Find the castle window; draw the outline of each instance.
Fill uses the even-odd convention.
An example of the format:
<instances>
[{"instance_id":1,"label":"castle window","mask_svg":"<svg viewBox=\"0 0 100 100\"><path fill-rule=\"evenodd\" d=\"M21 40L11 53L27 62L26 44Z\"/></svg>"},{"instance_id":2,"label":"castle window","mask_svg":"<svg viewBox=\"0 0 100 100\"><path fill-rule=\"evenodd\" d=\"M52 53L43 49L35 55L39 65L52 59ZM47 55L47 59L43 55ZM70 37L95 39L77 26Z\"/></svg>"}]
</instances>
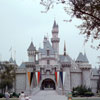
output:
<instances>
[{"instance_id":1,"label":"castle window","mask_svg":"<svg viewBox=\"0 0 100 100\"><path fill-rule=\"evenodd\" d=\"M51 61L47 60L47 64L50 64L50 62Z\"/></svg>"},{"instance_id":2,"label":"castle window","mask_svg":"<svg viewBox=\"0 0 100 100\"><path fill-rule=\"evenodd\" d=\"M49 50L47 50L47 56L49 56Z\"/></svg>"}]
</instances>

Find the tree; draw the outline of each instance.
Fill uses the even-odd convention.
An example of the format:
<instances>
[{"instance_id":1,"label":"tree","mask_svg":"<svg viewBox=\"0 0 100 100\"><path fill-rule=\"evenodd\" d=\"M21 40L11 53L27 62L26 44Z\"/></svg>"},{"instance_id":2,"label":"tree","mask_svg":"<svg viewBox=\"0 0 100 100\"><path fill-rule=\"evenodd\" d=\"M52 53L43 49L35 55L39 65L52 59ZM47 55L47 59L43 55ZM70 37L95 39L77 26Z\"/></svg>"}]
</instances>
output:
<instances>
[{"instance_id":1,"label":"tree","mask_svg":"<svg viewBox=\"0 0 100 100\"><path fill-rule=\"evenodd\" d=\"M100 47L100 41L99 43L100 37L100 0L41 0L41 4L45 6L46 7L46 11L47 11L55 4L53 3L59 4L59 3L64 5L64 9L66 13L67 12L68 13L69 11L72 19L75 15L75 17L82 20L84 22L79 26L77 27L80 28L80 33L85 35L86 39L85 37L85 42L86 42L90 39L93 44L95 39L96 41L97 39L98 43L96 46L92 46L94 45L90 46L94 48L96 47L98 50ZM71 18L70 22L72 20Z\"/></svg>"},{"instance_id":2,"label":"tree","mask_svg":"<svg viewBox=\"0 0 100 100\"><path fill-rule=\"evenodd\" d=\"M0 72L0 88L2 89L2 93L6 92L5 91L5 90L9 90L12 89L13 85L13 83L15 79L16 71L15 73L16 69L16 65L13 64L8 62L2 62L4 63L0 63L0 69L1 67Z\"/></svg>"}]
</instances>

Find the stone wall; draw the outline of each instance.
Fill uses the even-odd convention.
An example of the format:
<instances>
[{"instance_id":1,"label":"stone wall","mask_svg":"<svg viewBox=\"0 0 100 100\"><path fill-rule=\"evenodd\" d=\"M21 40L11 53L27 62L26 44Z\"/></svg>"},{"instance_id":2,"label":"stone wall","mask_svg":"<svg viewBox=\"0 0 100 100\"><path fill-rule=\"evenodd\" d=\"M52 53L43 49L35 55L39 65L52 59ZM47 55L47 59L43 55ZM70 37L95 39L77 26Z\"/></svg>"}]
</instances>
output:
<instances>
[{"instance_id":1,"label":"stone wall","mask_svg":"<svg viewBox=\"0 0 100 100\"><path fill-rule=\"evenodd\" d=\"M82 82L83 84L81 85L88 87L86 88L91 88L91 83L90 78L91 80L91 74L90 69L82 69Z\"/></svg>"},{"instance_id":2,"label":"stone wall","mask_svg":"<svg viewBox=\"0 0 100 100\"><path fill-rule=\"evenodd\" d=\"M79 72L75 73L76 72L72 73L71 74L71 88L72 90L74 86L75 87L82 85L82 73L77 73Z\"/></svg>"},{"instance_id":3,"label":"stone wall","mask_svg":"<svg viewBox=\"0 0 100 100\"><path fill-rule=\"evenodd\" d=\"M24 73L17 73L16 76L16 84L15 82L16 86L15 89L16 87L16 92L19 93L21 93L21 91L25 91L26 89L26 74Z\"/></svg>"},{"instance_id":4,"label":"stone wall","mask_svg":"<svg viewBox=\"0 0 100 100\"><path fill-rule=\"evenodd\" d=\"M97 92L97 82L99 77L97 76L93 76L91 79L91 84L92 92L95 93Z\"/></svg>"}]
</instances>

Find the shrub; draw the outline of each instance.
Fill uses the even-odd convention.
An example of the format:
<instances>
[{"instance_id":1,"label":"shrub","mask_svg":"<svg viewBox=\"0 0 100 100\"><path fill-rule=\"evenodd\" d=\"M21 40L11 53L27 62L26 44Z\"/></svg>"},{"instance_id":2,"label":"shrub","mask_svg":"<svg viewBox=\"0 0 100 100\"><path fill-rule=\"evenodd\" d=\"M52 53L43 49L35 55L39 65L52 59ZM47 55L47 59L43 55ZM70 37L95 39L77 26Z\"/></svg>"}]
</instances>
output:
<instances>
[{"instance_id":1,"label":"shrub","mask_svg":"<svg viewBox=\"0 0 100 100\"><path fill-rule=\"evenodd\" d=\"M74 97L81 96L81 97L86 96L93 96L93 94L91 90L91 88L85 88L87 87L80 85L82 86L79 86L75 88L73 88L72 94Z\"/></svg>"},{"instance_id":2,"label":"shrub","mask_svg":"<svg viewBox=\"0 0 100 100\"><path fill-rule=\"evenodd\" d=\"M95 95L91 92L86 92L85 95L87 97L88 97Z\"/></svg>"},{"instance_id":3,"label":"shrub","mask_svg":"<svg viewBox=\"0 0 100 100\"><path fill-rule=\"evenodd\" d=\"M0 93L0 98L5 97L3 93Z\"/></svg>"},{"instance_id":4,"label":"shrub","mask_svg":"<svg viewBox=\"0 0 100 100\"><path fill-rule=\"evenodd\" d=\"M14 92L10 95L10 98L15 97L17 97L18 99L19 96L20 95Z\"/></svg>"}]
</instances>

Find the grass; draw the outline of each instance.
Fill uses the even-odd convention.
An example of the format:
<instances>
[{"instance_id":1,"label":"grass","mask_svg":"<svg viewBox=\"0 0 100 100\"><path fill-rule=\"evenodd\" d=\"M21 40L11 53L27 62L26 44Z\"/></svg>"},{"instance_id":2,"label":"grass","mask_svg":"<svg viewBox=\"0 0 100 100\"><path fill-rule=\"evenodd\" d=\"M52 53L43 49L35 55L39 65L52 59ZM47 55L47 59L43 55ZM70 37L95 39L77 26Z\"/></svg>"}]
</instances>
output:
<instances>
[{"instance_id":1,"label":"grass","mask_svg":"<svg viewBox=\"0 0 100 100\"><path fill-rule=\"evenodd\" d=\"M11 98L8 100L20 100L17 98ZM4 98L0 98L0 100L7 100Z\"/></svg>"}]
</instances>

